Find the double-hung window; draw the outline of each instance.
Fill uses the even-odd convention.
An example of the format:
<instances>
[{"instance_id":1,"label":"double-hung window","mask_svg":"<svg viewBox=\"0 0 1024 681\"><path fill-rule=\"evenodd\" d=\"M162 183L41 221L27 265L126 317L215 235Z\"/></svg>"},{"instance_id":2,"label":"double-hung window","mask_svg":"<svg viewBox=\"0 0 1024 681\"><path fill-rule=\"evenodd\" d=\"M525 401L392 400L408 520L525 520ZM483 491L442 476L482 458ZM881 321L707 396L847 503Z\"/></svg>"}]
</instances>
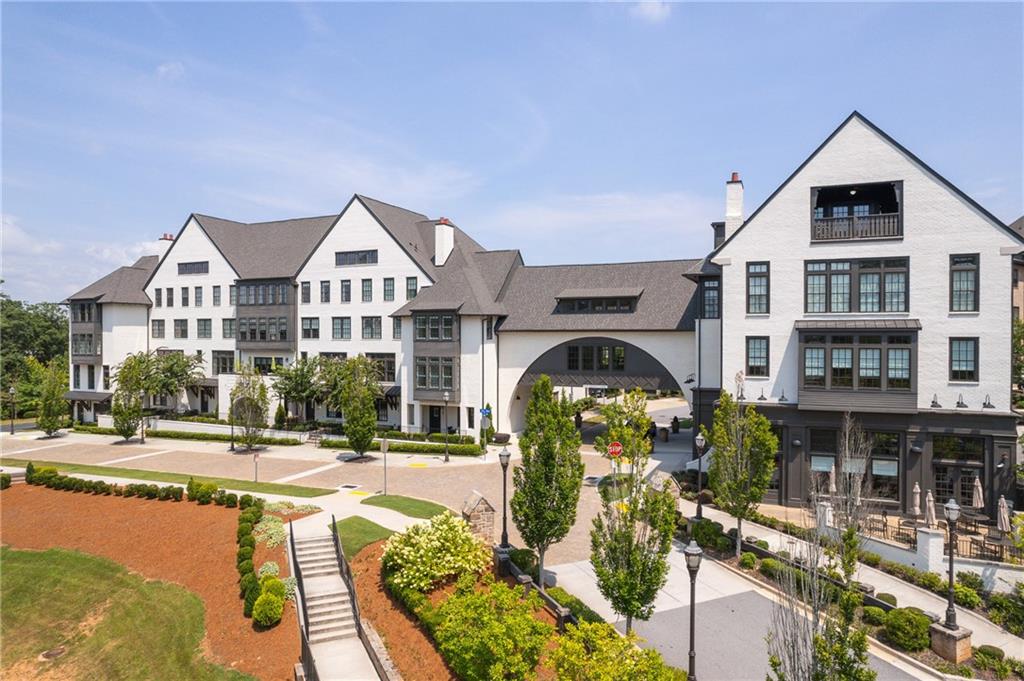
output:
<instances>
[{"instance_id":1,"label":"double-hung window","mask_svg":"<svg viewBox=\"0 0 1024 681\"><path fill-rule=\"evenodd\" d=\"M847 347L833 347L831 350L831 360L830 367L832 388L849 388L853 386L853 348Z\"/></svg>"},{"instance_id":2,"label":"double-hung window","mask_svg":"<svg viewBox=\"0 0 1024 681\"><path fill-rule=\"evenodd\" d=\"M372 279L362 279L361 284L361 298L362 302L372 302L373 294L372 283Z\"/></svg>"},{"instance_id":3,"label":"double-hung window","mask_svg":"<svg viewBox=\"0 0 1024 681\"><path fill-rule=\"evenodd\" d=\"M236 321L234 318L224 318L222 321L222 337L226 339L235 338Z\"/></svg>"},{"instance_id":4,"label":"double-hung window","mask_svg":"<svg viewBox=\"0 0 1024 681\"><path fill-rule=\"evenodd\" d=\"M174 322L174 338L179 339L183 339L188 338L188 321L184 319L176 319Z\"/></svg>"},{"instance_id":5,"label":"double-hung window","mask_svg":"<svg viewBox=\"0 0 1024 681\"><path fill-rule=\"evenodd\" d=\"M165 324L164 320L153 319L151 322L151 338L165 338Z\"/></svg>"},{"instance_id":6,"label":"double-hung window","mask_svg":"<svg viewBox=\"0 0 1024 681\"><path fill-rule=\"evenodd\" d=\"M971 382L978 381L979 376L978 369L978 338L950 338L950 381L966 381Z\"/></svg>"},{"instance_id":7,"label":"double-hung window","mask_svg":"<svg viewBox=\"0 0 1024 681\"><path fill-rule=\"evenodd\" d=\"M768 362L769 354L769 339L766 337L747 337L746 342L746 354L747 376L752 377L767 377L769 374Z\"/></svg>"},{"instance_id":8,"label":"double-hung window","mask_svg":"<svg viewBox=\"0 0 1024 681\"><path fill-rule=\"evenodd\" d=\"M747 314L767 314L770 310L770 280L769 263L765 262L747 263Z\"/></svg>"},{"instance_id":9,"label":"double-hung window","mask_svg":"<svg viewBox=\"0 0 1024 681\"><path fill-rule=\"evenodd\" d=\"M229 285L229 305L233 306L237 305L237 289L236 285Z\"/></svg>"},{"instance_id":10,"label":"double-hung window","mask_svg":"<svg viewBox=\"0 0 1024 681\"><path fill-rule=\"evenodd\" d=\"M351 302L351 281L346 279L347 280L340 280L340 301L343 303L347 303Z\"/></svg>"},{"instance_id":11,"label":"double-hung window","mask_svg":"<svg viewBox=\"0 0 1024 681\"><path fill-rule=\"evenodd\" d=\"M364 316L362 319L362 339L382 339L382 330L381 317L377 316Z\"/></svg>"},{"instance_id":12,"label":"double-hung window","mask_svg":"<svg viewBox=\"0 0 1024 681\"><path fill-rule=\"evenodd\" d=\"M702 282L702 318L709 319L720 318L720 281L717 279L707 279Z\"/></svg>"},{"instance_id":13,"label":"double-hung window","mask_svg":"<svg viewBox=\"0 0 1024 681\"><path fill-rule=\"evenodd\" d=\"M392 327L392 335L393 339L397 340L401 339L402 335L402 319L398 317L394 317Z\"/></svg>"},{"instance_id":14,"label":"double-hung window","mask_svg":"<svg viewBox=\"0 0 1024 681\"><path fill-rule=\"evenodd\" d=\"M162 307L162 288L156 288L154 292L155 294L155 307Z\"/></svg>"},{"instance_id":15,"label":"double-hung window","mask_svg":"<svg viewBox=\"0 0 1024 681\"><path fill-rule=\"evenodd\" d=\"M183 286L181 289L181 306L185 307L189 306L189 287Z\"/></svg>"},{"instance_id":16,"label":"double-hung window","mask_svg":"<svg viewBox=\"0 0 1024 681\"><path fill-rule=\"evenodd\" d=\"M385 301L394 301L395 295L395 283L394 278L384 278L383 283L383 295Z\"/></svg>"},{"instance_id":17,"label":"double-hung window","mask_svg":"<svg viewBox=\"0 0 1024 681\"><path fill-rule=\"evenodd\" d=\"M351 317L332 317L332 339L339 340L346 340L351 339Z\"/></svg>"},{"instance_id":18,"label":"double-hung window","mask_svg":"<svg viewBox=\"0 0 1024 681\"><path fill-rule=\"evenodd\" d=\"M320 303L330 303L330 291L331 293L330 281L320 281Z\"/></svg>"},{"instance_id":19,"label":"double-hung window","mask_svg":"<svg viewBox=\"0 0 1024 681\"><path fill-rule=\"evenodd\" d=\"M411 300L416 297L418 290L418 281L416 276L406 277L406 300Z\"/></svg>"},{"instance_id":20,"label":"double-hung window","mask_svg":"<svg viewBox=\"0 0 1024 681\"><path fill-rule=\"evenodd\" d=\"M908 281L908 258L902 258L830 261L809 261L805 263L805 313L892 312L906 312L908 307L907 295Z\"/></svg>"},{"instance_id":21,"label":"double-hung window","mask_svg":"<svg viewBox=\"0 0 1024 681\"><path fill-rule=\"evenodd\" d=\"M218 284L212 287L212 301L214 306L221 306L221 288Z\"/></svg>"},{"instance_id":22,"label":"double-hung window","mask_svg":"<svg viewBox=\"0 0 1024 681\"><path fill-rule=\"evenodd\" d=\"M851 308L851 284L850 263L846 261L831 262L829 266L830 312L849 312Z\"/></svg>"},{"instance_id":23,"label":"double-hung window","mask_svg":"<svg viewBox=\"0 0 1024 681\"><path fill-rule=\"evenodd\" d=\"M197 338L203 338L205 339L212 338L212 319L197 319Z\"/></svg>"},{"instance_id":24,"label":"double-hung window","mask_svg":"<svg viewBox=\"0 0 1024 681\"><path fill-rule=\"evenodd\" d=\"M203 287L197 285L194 289L194 307L202 307L203 303Z\"/></svg>"},{"instance_id":25,"label":"double-hung window","mask_svg":"<svg viewBox=\"0 0 1024 681\"><path fill-rule=\"evenodd\" d=\"M166 307L174 307L174 299L173 295L174 289L170 287L166 288Z\"/></svg>"},{"instance_id":26,"label":"double-hung window","mask_svg":"<svg viewBox=\"0 0 1024 681\"><path fill-rule=\"evenodd\" d=\"M979 257L977 253L972 255L950 255L950 310L954 312L976 312L979 308Z\"/></svg>"},{"instance_id":27,"label":"double-hung window","mask_svg":"<svg viewBox=\"0 0 1024 681\"><path fill-rule=\"evenodd\" d=\"M436 390L444 389L449 390L453 389L454 382L453 359L448 357L415 357L416 388Z\"/></svg>"},{"instance_id":28,"label":"double-hung window","mask_svg":"<svg viewBox=\"0 0 1024 681\"><path fill-rule=\"evenodd\" d=\"M310 303L310 282L301 282L301 303L306 304Z\"/></svg>"},{"instance_id":29,"label":"double-hung window","mask_svg":"<svg viewBox=\"0 0 1024 681\"><path fill-rule=\"evenodd\" d=\"M803 367L802 388L819 388L869 390L906 391L912 388L911 376L913 337L909 335L841 335L807 334L801 338Z\"/></svg>"},{"instance_id":30,"label":"double-hung window","mask_svg":"<svg viewBox=\"0 0 1024 681\"><path fill-rule=\"evenodd\" d=\"M319 339L319 318L302 318L301 322L302 326L302 339Z\"/></svg>"}]
</instances>

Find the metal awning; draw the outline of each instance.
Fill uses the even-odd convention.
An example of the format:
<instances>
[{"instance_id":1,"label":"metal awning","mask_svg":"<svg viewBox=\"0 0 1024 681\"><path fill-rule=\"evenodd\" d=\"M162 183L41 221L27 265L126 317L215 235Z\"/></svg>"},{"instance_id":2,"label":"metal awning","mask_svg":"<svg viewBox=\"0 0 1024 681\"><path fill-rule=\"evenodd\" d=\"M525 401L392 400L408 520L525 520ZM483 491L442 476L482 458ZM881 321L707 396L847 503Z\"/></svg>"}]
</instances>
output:
<instances>
[{"instance_id":1,"label":"metal awning","mask_svg":"<svg viewBox=\"0 0 1024 681\"><path fill-rule=\"evenodd\" d=\"M107 401L112 397L112 393L108 392L89 391L77 390L72 390L65 393L63 397L65 400L76 401L103 402Z\"/></svg>"},{"instance_id":2,"label":"metal awning","mask_svg":"<svg viewBox=\"0 0 1024 681\"><path fill-rule=\"evenodd\" d=\"M843 330L919 330L923 327L918 319L828 319L824 320L797 320L793 327L798 330L813 330L820 331Z\"/></svg>"},{"instance_id":3,"label":"metal awning","mask_svg":"<svg viewBox=\"0 0 1024 681\"><path fill-rule=\"evenodd\" d=\"M218 387L219 382L217 377L204 377L198 381L196 385L204 387Z\"/></svg>"},{"instance_id":4,"label":"metal awning","mask_svg":"<svg viewBox=\"0 0 1024 681\"><path fill-rule=\"evenodd\" d=\"M396 384L387 388L384 394L386 398L387 397L399 397L401 394L401 389L400 385Z\"/></svg>"}]
</instances>

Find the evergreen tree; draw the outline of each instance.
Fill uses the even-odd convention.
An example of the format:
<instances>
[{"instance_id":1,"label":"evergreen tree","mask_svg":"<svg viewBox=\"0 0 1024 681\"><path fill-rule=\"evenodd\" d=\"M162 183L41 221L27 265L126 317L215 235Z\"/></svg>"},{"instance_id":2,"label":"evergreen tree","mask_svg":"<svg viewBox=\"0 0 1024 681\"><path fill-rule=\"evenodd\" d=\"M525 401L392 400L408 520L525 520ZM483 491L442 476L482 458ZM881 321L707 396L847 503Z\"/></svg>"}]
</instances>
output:
<instances>
[{"instance_id":1,"label":"evergreen tree","mask_svg":"<svg viewBox=\"0 0 1024 681\"><path fill-rule=\"evenodd\" d=\"M611 604L615 612L626 617L627 633L632 632L632 618L649 619L658 590L665 584L669 568L668 557L675 528L676 503L667 482L660 490L648 484L643 475L652 445L646 436L651 422L646 412L646 395L638 388L624 396L623 403L606 405L602 410L608 426L607 437L600 438L597 447L607 453L608 442L617 441L623 445L623 456L629 459L632 472L617 484L616 494L602 494L602 511L594 520L594 527L591 533L591 560L601 593Z\"/></svg>"},{"instance_id":2,"label":"evergreen tree","mask_svg":"<svg viewBox=\"0 0 1024 681\"><path fill-rule=\"evenodd\" d=\"M376 413L375 400L382 394L379 382L380 369L378 363L362 355L338 361L327 361L322 368L325 397L325 402L331 409L342 412L345 435L353 451L360 455L364 454L370 447L376 434Z\"/></svg>"},{"instance_id":3,"label":"evergreen tree","mask_svg":"<svg viewBox=\"0 0 1024 681\"><path fill-rule=\"evenodd\" d=\"M544 591L544 560L547 549L564 538L575 523L584 467L579 451L581 439L572 422L572 403L563 396L559 399L553 395L551 382L548 376L542 375L532 388L531 397L526 409L524 430L519 440L522 463L513 470L514 493L510 502L513 519L525 543L537 552L540 587Z\"/></svg>"},{"instance_id":4,"label":"evergreen tree","mask_svg":"<svg viewBox=\"0 0 1024 681\"><path fill-rule=\"evenodd\" d=\"M56 358L50 361L44 373L40 401L39 413L36 426L48 436L54 436L62 426L68 410L67 402L64 398L67 381L61 358Z\"/></svg>"},{"instance_id":5,"label":"evergreen tree","mask_svg":"<svg viewBox=\"0 0 1024 681\"><path fill-rule=\"evenodd\" d=\"M715 410L711 434L702 426L702 431L713 449L709 471L709 480L718 506L736 518L737 539L735 547L737 559L741 553L742 521L751 516L760 503L771 480L778 443L769 421L750 404L743 410L726 390L722 390L718 406Z\"/></svg>"}]
</instances>

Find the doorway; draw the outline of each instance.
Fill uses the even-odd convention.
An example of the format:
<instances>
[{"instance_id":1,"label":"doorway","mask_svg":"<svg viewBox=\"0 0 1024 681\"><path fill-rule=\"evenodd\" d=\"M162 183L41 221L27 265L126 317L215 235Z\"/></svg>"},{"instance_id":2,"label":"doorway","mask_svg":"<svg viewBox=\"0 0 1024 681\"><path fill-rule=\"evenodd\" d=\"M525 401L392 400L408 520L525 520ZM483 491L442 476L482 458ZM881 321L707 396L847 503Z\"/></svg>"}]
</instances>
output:
<instances>
[{"instance_id":1,"label":"doorway","mask_svg":"<svg viewBox=\"0 0 1024 681\"><path fill-rule=\"evenodd\" d=\"M428 432L433 433L441 432L441 416L442 408L439 406L429 406L429 413Z\"/></svg>"}]
</instances>

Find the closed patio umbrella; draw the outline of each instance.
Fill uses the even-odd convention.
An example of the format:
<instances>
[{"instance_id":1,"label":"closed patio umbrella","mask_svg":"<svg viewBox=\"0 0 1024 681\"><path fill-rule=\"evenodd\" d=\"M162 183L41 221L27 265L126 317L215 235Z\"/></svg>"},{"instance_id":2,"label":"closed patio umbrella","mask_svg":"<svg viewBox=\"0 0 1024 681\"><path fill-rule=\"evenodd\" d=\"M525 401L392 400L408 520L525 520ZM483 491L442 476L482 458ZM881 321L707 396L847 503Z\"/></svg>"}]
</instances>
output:
<instances>
[{"instance_id":1,"label":"closed patio umbrella","mask_svg":"<svg viewBox=\"0 0 1024 681\"><path fill-rule=\"evenodd\" d=\"M972 507L976 509L983 509L985 505L984 500L984 496L980 477L975 477L972 498Z\"/></svg>"},{"instance_id":2,"label":"closed patio umbrella","mask_svg":"<svg viewBox=\"0 0 1024 681\"><path fill-rule=\"evenodd\" d=\"M1009 534L1012 528L1011 525L1008 505L1003 495L1001 495L999 499L998 506L997 528L1005 534Z\"/></svg>"},{"instance_id":3,"label":"closed patio umbrella","mask_svg":"<svg viewBox=\"0 0 1024 681\"><path fill-rule=\"evenodd\" d=\"M936 510L932 492L929 488L926 495L925 508L925 522L928 528L936 527Z\"/></svg>"},{"instance_id":4,"label":"closed patio umbrella","mask_svg":"<svg viewBox=\"0 0 1024 681\"><path fill-rule=\"evenodd\" d=\"M915 516L919 516L921 513L920 509L921 505L921 490L919 484L915 482L912 492L912 503L910 513Z\"/></svg>"}]
</instances>

